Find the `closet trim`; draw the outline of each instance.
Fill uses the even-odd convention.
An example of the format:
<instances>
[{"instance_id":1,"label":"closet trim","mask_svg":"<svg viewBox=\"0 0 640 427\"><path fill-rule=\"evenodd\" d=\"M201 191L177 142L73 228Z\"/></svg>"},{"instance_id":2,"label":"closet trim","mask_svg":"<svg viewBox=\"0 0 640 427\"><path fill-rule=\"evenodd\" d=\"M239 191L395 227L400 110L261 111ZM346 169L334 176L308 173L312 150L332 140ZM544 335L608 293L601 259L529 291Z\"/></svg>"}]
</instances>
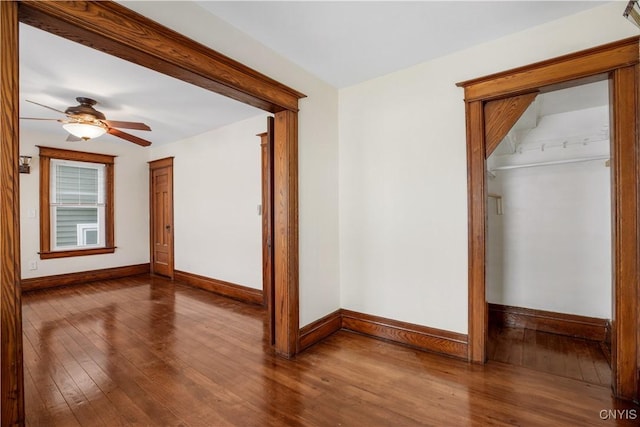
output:
<instances>
[{"instance_id":1,"label":"closet trim","mask_svg":"<svg viewBox=\"0 0 640 427\"><path fill-rule=\"evenodd\" d=\"M485 136L486 120L484 106L491 100L513 97L537 90L541 93L607 79L610 85L612 204L612 290L613 294L612 321L612 385L616 397L632 400L639 399L638 370L640 366L638 292L640 248L639 227L639 195L640 161L639 120L640 37L633 37L593 48L457 84L465 90L467 138L469 277L468 281L469 291L468 360L478 363L486 362L486 345L488 318L485 290L485 279L487 174L486 170L487 142Z\"/></svg>"}]
</instances>

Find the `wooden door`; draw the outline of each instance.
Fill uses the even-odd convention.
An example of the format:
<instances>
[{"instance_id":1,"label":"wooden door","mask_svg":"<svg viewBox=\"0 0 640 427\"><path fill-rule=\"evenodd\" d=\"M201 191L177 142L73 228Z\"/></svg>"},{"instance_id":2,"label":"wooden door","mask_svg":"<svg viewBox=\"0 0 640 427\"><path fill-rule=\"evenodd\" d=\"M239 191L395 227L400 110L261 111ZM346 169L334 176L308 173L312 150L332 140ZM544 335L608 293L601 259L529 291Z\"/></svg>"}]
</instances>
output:
<instances>
[{"instance_id":1,"label":"wooden door","mask_svg":"<svg viewBox=\"0 0 640 427\"><path fill-rule=\"evenodd\" d=\"M149 162L150 172L150 219L151 273L173 278L174 268L173 227L173 157Z\"/></svg>"},{"instance_id":2,"label":"wooden door","mask_svg":"<svg viewBox=\"0 0 640 427\"><path fill-rule=\"evenodd\" d=\"M262 179L262 242L263 288L264 304L267 310L266 323L265 328L267 332L270 345L275 345L275 300L274 281L273 256L273 162L274 148L273 139L274 117L267 117L267 132L258 135L261 139Z\"/></svg>"}]
</instances>

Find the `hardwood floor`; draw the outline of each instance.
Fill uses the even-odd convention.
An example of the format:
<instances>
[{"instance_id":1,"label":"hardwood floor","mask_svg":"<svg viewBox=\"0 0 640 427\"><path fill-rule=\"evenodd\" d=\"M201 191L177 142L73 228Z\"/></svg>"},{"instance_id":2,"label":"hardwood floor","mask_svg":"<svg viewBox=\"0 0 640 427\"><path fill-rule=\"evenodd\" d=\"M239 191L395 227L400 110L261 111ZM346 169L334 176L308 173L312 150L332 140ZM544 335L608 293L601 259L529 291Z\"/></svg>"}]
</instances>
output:
<instances>
[{"instance_id":1,"label":"hardwood floor","mask_svg":"<svg viewBox=\"0 0 640 427\"><path fill-rule=\"evenodd\" d=\"M607 387L611 387L611 369L606 356L600 343L580 338L576 338L524 328L490 327L487 349L488 358L495 361L502 362L524 367L538 371L580 380Z\"/></svg>"},{"instance_id":2,"label":"hardwood floor","mask_svg":"<svg viewBox=\"0 0 640 427\"><path fill-rule=\"evenodd\" d=\"M24 294L24 337L27 426L95 426L136 425L159 426L407 426L414 425L481 426L485 425L560 426L637 425L637 420L602 421L600 410L629 410L627 418L640 413L637 406L611 398L610 388L497 362L476 365L340 331L290 361L276 357L264 343L263 309L162 279L141 276Z\"/></svg>"}]
</instances>

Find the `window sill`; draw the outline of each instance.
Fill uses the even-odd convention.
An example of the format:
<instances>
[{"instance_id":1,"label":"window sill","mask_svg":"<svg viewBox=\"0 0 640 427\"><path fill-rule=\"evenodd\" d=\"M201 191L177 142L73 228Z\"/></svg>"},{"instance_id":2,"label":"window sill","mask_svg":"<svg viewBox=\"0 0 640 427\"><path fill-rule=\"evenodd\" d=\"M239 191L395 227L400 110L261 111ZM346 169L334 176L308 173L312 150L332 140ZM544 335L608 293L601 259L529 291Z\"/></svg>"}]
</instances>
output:
<instances>
[{"instance_id":1,"label":"window sill","mask_svg":"<svg viewBox=\"0 0 640 427\"><path fill-rule=\"evenodd\" d=\"M70 257L80 256L84 256L102 254L114 253L116 248L114 247L106 247L102 248L78 249L62 251L42 252L39 253L41 259L50 259Z\"/></svg>"}]
</instances>

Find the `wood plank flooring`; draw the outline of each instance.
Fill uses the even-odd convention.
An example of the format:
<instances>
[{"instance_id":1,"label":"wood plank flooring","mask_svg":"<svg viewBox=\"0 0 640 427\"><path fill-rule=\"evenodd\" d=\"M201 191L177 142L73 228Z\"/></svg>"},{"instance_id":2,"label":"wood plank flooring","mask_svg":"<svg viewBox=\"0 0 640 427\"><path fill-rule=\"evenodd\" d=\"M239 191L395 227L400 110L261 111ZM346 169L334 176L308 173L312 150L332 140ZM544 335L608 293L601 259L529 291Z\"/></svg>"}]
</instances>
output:
<instances>
[{"instance_id":1,"label":"wood plank flooring","mask_svg":"<svg viewBox=\"0 0 640 427\"><path fill-rule=\"evenodd\" d=\"M637 425L637 420L601 421L600 410L625 409L639 411L637 406L611 398L610 388L494 361L480 366L341 331L292 360L277 358L264 342L264 310L162 279L138 277L24 294L24 338L27 426L407 426L420 425L443 426L564 426Z\"/></svg>"},{"instance_id":2,"label":"wood plank flooring","mask_svg":"<svg viewBox=\"0 0 640 427\"><path fill-rule=\"evenodd\" d=\"M609 363L600 343L584 339L520 328L498 327L490 326L487 353L489 359L556 375L572 378L607 387L611 387L611 369Z\"/></svg>"}]
</instances>

